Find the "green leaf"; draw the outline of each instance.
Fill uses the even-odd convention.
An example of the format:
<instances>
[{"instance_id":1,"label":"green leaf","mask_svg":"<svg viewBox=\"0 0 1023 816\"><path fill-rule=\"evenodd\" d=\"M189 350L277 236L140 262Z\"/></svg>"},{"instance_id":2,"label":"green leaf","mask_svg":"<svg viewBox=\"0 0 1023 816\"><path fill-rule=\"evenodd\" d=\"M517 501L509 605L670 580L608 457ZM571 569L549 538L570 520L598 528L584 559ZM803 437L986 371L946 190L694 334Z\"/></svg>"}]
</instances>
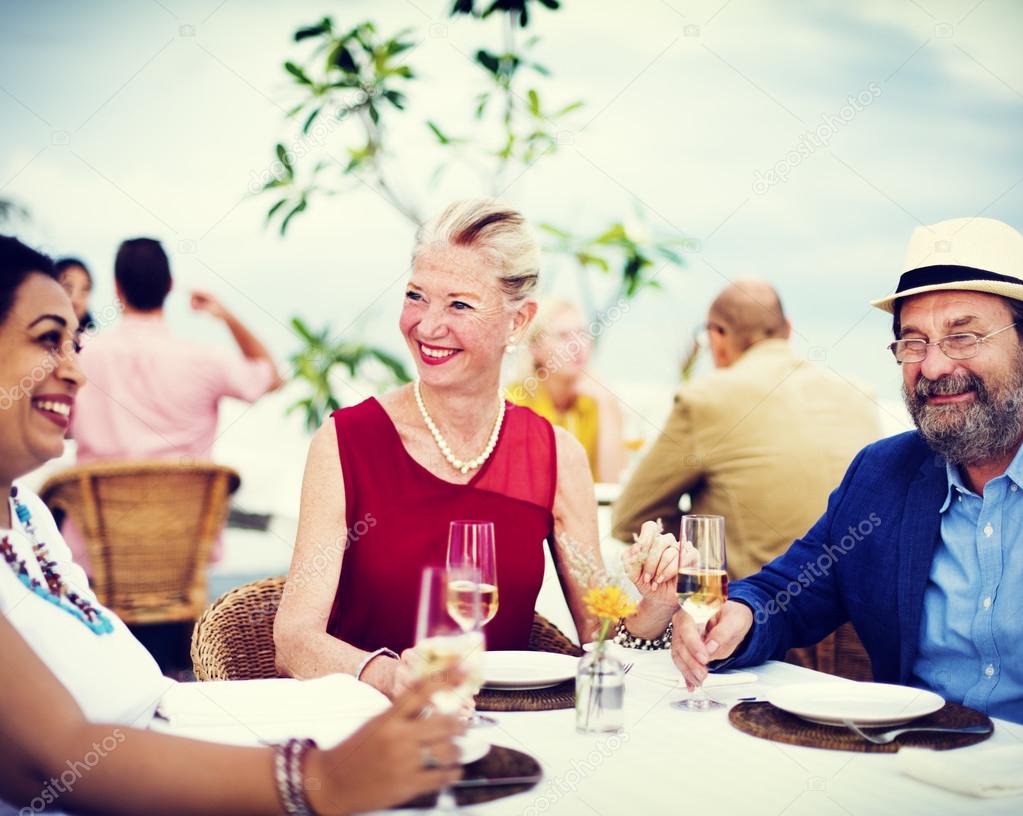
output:
<instances>
[{"instance_id":1,"label":"green leaf","mask_svg":"<svg viewBox=\"0 0 1023 816\"><path fill-rule=\"evenodd\" d=\"M315 37L328 32L332 31L332 20L328 17L324 17L320 22L314 25L298 29L294 34L294 40L298 42L308 38Z\"/></svg>"},{"instance_id":2,"label":"green leaf","mask_svg":"<svg viewBox=\"0 0 1023 816\"><path fill-rule=\"evenodd\" d=\"M405 110L405 96L400 92L392 90L388 90L383 93L383 95L393 106L399 110Z\"/></svg>"},{"instance_id":3,"label":"green leaf","mask_svg":"<svg viewBox=\"0 0 1023 816\"><path fill-rule=\"evenodd\" d=\"M577 261L583 266L594 266L598 267L605 273L610 271L610 266L608 262L605 258L583 251L581 251L575 254Z\"/></svg>"},{"instance_id":4,"label":"green leaf","mask_svg":"<svg viewBox=\"0 0 1023 816\"><path fill-rule=\"evenodd\" d=\"M278 143L275 148L276 155L283 166L288 177L291 178L294 176L294 169L291 160L291 158L283 144Z\"/></svg>"},{"instance_id":5,"label":"green leaf","mask_svg":"<svg viewBox=\"0 0 1023 816\"><path fill-rule=\"evenodd\" d=\"M540 3L549 9L553 10L557 10L560 8L560 4L559 0L539 0Z\"/></svg>"},{"instance_id":6,"label":"green leaf","mask_svg":"<svg viewBox=\"0 0 1023 816\"><path fill-rule=\"evenodd\" d=\"M661 256L672 263L681 266L685 264L684 260L680 254L664 246L659 246L656 250Z\"/></svg>"},{"instance_id":7,"label":"green leaf","mask_svg":"<svg viewBox=\"0 0 1023 816\"><path fill-rule=\"evenodd\" d=\"M559 118L578 109L583 107L585 103L581 99L565 106L554 114L554 118Z\"/></svg>"},{"instance_id":8,"label":"green leaf","mask_svg":"<svg viewBox=\"0 0 1023 816\"><path fill-rule=\"evenodd\" d=\"M568 240L571 238L571 234L566 231L548 223L543 223L539 224L539 229L540 229L564 240Z\"/></svg>"},{"instance_id":9,"label":"green leaf","mask_svg":"<svg viewBox=\"0 0 1023 816\"><path fill-rule=\"evenodd\" d=\"M287 61L284 65L285 70L293 76L298 81L303 84L312 86L312 82L303 69L292 61Z\"/></svg>"},{"instance_id":10,"label":"green leaf","mask_svg":"<svg viewBox=\"0 0 1023 816\"><path fill-rule=\"evenodd\" d=\"M529 89L527 93L529 112L535 117L540 117L541 113L540 102L538 94L534 89Z\"/></svg>"},{"instance_id":11,"label":"green leaf","mask_svg":"<svg viewBox=\"0 0 1023 816\"><path fill-rule=\"evenodd\" d=\"M370 118L375 125L379 125L380 120L380 116L379 112L377 108L374 104L370 103L367 106Z\"/></svg>"},{"instance_id":12,"label":"green leaf","mask_svg":"<svg viewBox=\"0 0 1023 816\"><path fill-rule=\"evenodd\" d=\"M307 200L303 197L296 206L292 208L282 221L280 228L280 232L281 236L284 236L289 225L294 216L306 209L307 205Z\"/></svg>"},{"instance_id":13,"label":"green leaf","mask_svg":"<svg viewBox=\"0 0 1023 816\"><path fill-rule=\"evenodd\" d=\"M446 136L434 122L428 120L426 124L433 133L441 145L450 145L452 142L450 138Z\"/></svg>"},{"instance_id":14,"label":"green leaf","mask_svg":"<svg viewBox=\"0 0 1023 816\"><path fill-rule=\"evenodd\" d=\"M287 203L288 199L286 198L282 198L273 205L268 211L266 215L265 223L269 223L275 214L280 210L283 205Z\"/></svg>"},{"instance_id":15,"label":"green leaf","mask_svg":"<svg viewBox=\"0 0 1023 816\"><path fill-rule=\"evenodd\" d=\"M479 94L477 101L477 105L475 111L475 116L477 120L482 119L487 105L490 99L490 94L486 92Z\"/></svg>"},{"instance_id":16,"label":"green leaf","mask_svg":"<svg viewBox=\"0 0 1023 816\"><path fill-rule=\"evenodd\" d=\"M303 134L307 134L314 121L321 111L322 107L317 107L312 110L304 123L302 129Z\"/></svg>"},{"instance_id":17,"label":"green leaf","mask_svg":"<svg viewBox=\"0 0 1023 816\"><path fill-rule=\"evenodd\" d=\"M602 244L611 244L628 239L624 226L620 223L615 223L602 234L593 241L593 243Z\"/></svg>"},{"instance_id":18,"label":"green leaf","mask_svg":"<svg viewBox=\"0 0 1023 816\"><path fill-rule=\"evenodd\" d=\"M485 50L479 49L475 56L475 60L497 78L500 74L500 59L495 55Z\"/></svg>"},{"instance_id":19,"label":"green leaf","mask_svg":"<svg viewBox=\"0 0 1023 816\"><path fill-rule=\"evenodd\" d=\"M457 14L463 14L470 15L474 13L474 0L455 0L450 13L452 17Z\"/></svg>"},{"instance_id":20,"label":"green leaf","mask_svg":"<svg viewBox=\"0 0 1023 816\"><path fill-rule=\"evenodd\" d=\"M416 44L412 42L402 42L392 38L386 45L385 49L387 56L392 57L413 48Z\"/></svg>"},{"instance_id":21,"label":"green leaf","mask_svg":"<svg viewBox=\"0 0 1023 816\"><path fill-rule=\"evenodd\" d=\"M336 66L346 73L359 74L359 68L348 48L343 43L339 43L328 58L328 65Z\"/></svg>"}]
</instances>

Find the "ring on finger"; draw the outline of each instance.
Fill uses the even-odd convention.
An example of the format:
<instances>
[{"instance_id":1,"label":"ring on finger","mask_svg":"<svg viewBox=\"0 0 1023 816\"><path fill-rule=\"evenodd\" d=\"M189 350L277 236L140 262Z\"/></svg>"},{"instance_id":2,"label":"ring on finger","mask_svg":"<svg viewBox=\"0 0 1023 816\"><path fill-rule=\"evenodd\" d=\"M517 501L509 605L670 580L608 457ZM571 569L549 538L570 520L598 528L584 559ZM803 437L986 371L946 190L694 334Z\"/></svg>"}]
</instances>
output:
<instances>
[{"instance_id":1,"label":"ring on finger","mask_svg":"<svg viewBox=\"0 0 1023 816\"><path fill-rule=\"evenodd\" d=\"M436 769L440 764L430 750L429 746L423 745L421 748L421 766L426 770Z\"/></svg>"}]
</instances>

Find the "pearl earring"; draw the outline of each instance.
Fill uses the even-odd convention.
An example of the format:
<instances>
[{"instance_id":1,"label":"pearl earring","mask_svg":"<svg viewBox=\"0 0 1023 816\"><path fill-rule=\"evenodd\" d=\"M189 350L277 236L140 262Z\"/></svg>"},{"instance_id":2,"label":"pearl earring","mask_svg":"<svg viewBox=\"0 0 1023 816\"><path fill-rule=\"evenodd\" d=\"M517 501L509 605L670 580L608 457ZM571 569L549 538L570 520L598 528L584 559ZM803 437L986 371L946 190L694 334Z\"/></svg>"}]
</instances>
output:
<instances>
[{"instance_id":1,"label":"pearl earring","mask_svg":"<svg viewBox=\"0 0 1023 816\"><path fill-rule=\"evenodd\" d=\"M511 354L517 351L517 345L515 345L515 337L510 337L504 351L508 354Z\"/></svg>"}]
</instances>

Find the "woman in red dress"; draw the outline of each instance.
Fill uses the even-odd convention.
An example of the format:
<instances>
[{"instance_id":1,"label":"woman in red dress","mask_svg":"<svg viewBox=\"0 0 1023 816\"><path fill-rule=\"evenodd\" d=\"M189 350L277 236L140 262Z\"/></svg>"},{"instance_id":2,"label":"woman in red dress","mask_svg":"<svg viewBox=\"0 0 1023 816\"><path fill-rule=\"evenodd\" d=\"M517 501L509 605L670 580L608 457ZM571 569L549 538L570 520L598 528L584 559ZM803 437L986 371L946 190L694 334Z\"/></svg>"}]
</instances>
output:
<instances>
[{"instance_id":1,"label":"woman in red dress","mask_svg":"<svg viewBox=\"0 0 1023 816\"><path fill-rule=\"evenodd\" d=\"M409 684L410 668L396 655L413 645L419 578L424 565L445 563L449 521L481 518L495 523L500 600L497 615L485 628L489 649L527 649L535 602L543 578L545 538L559 564L600 563L595 500L586 453L572 436L526 409L506 403L500 393L501 360L506 351L522 338L535 312L540 250L520 213L492 200L470 200L454 204L418 232L399 326L417 366L418 382L334 413L313 438L305 473L298 534L286 588L275 625L278 668L291 676L308 677L334 672L354 673L391 696ZM595 628L581 601L586 588L576 569L561 569L566 599L582 640L589 640Z\"/></svg>"}]
</instances>

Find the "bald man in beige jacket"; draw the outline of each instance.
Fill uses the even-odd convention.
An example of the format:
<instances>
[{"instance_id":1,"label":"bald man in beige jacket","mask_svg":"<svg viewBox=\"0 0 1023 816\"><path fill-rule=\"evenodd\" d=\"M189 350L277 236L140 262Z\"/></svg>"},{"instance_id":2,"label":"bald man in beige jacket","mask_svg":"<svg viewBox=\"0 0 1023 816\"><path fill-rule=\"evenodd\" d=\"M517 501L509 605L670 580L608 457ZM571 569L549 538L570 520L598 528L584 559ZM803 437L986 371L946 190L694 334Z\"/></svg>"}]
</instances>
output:
<instances>
[{"instance_id":1,"label":"bald man in beige jacket","mask_svg":"<svg viewBox=\"0 0 1023 816\"><path fill-rule=\"evenodd\" d=\"M690 493L693 513L723 515L726 521L729 578L743 578L786 550L795 539L805 533L824 512L829 492L837 486L856 452L881 436L877 409L869 397L822 365L796 357L787 342L791 329L775 290L763 281L743 280L728 286L711 305L706 327L716 371L681 388L664 429L626 485L613 511L613 535L628 543L646 520L661 518L666 530L678 536L681 514L678 507L682 494Z\"/></svg>"}]
</instances>

